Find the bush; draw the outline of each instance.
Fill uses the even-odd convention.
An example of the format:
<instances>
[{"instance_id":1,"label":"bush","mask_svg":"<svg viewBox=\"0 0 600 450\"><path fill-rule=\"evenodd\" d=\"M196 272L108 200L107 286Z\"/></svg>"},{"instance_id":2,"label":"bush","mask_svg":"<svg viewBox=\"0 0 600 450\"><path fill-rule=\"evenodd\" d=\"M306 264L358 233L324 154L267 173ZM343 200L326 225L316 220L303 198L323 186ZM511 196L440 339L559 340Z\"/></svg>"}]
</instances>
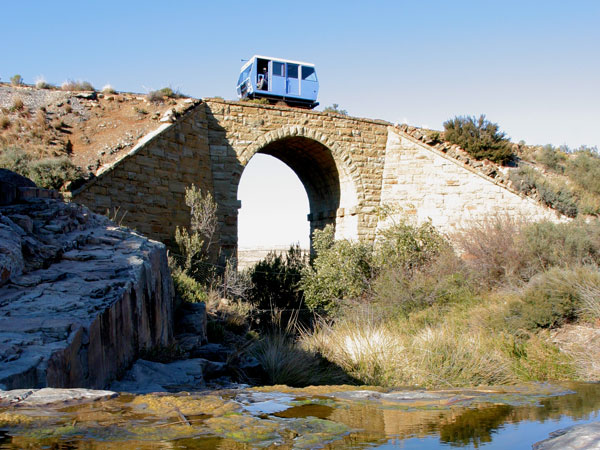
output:
<instances>
[{"instance_id":1,"label":"bush","mask_svg":"<svg viewBox=\"0 0 600 450\"><path fill-rule=\"evenodd\" d=\"M536 161L545 166L545 167L558 173L563 173L565 169L564 165L567 159L566 154L559 149L549 144L544 146L534 153L534 157Z\"/></svg>"},{"instance_id":2,"label":"bush","mask_svg":"<svg viewBox=\"0 0 600 450\"><path fill-rule=\"evenodd\" d=\"M456 117L444 123L445 132L444 135L445 140L458 145L476 159L487 159L498 163L503 164L509 161L513 158L513 154L510 141L506 138L504 133L500 131L498 125L490 122L485 119L485 115L481 115L478 119L469 116L465 117Z\"/></svg>"},{"instance_id":3,"label":"bush","mask_svg":"<svg viewBox=\"0 0 600 450\"><path fill-rule=\"evenodd\" d=\"M516 245L520 248L529 268L531 274L547 270L555 266L565 267L590 264L600 264L600 223L596 220L587 223L582 220L576 220L571 222L558 224L546 221L524 225L521 230Z\"/></svg>"},{"instance_id":4,"label":"bush","mask_svg":"<svg viewBox=\"0 0 600 450\"><path fill-rule=\"evenodd\" d=\"M408 276L406 272L399 268L392 266L385 267L372 283L373 296L371 303L373 310L383 317L392 318L400 316L407 316L412 312L436 305L448 305L472 300L474 292L469 275L461 261L454 253L448 251L431 262L427 267Z\"/></svg>"},{"instance_id":5,"label":"bush","mask_svg":"<svg viewBox=\"0 0 600 450\"><path fill-rule=\"evenodd\" d=\"M74 181L82 176L80 169L70 161L69 157L60 157L56 158L47 158L31 162L28 169L28 177L40 187L48 189L59 189L68 181Z\"/></svg>"},{"instance_id":6,"label":"bush","mask_svg":"<svg viewBox=\"0 0 600 450\"><path fill-rule=\"evenodd\" d=\"M348 114L347 110L341 109L340 109L338 104L335 103L330 106L324 108L322 112L329 113L333 113L343 115L348 115Z\"/></svg>"},{"instance_id":7,"label":"bush","mask_svg":"<svg viewBox=\"0 0 600 450\"><path fill-rule=\"evenodd\" d=\"M10 127L11 123L10 118L6 116L3 115L0 119L0 129L7 129Z\"/></svg>"},{"instance_id":8,"label":"bush","mask_svg":"<svg viewBox=\"0 0 600 450\"><path fill-rule=\"evenodd\" d=\"M83 81L79 80L78 81L68 80L61 85L61 89L67 91L95 91L95 89L91 83L87 81Z\"/></svg>"},{"instance_id":9,"label":"bush","mask_svg":"<svg viewBox=\"0 0 600 450\"><path fill-rule=\"evenodd\" d=\"M382 231L375 247L374 258L375 267L391 266L397 269L399 268L409 273L423 266L433 260L444 249L449 248L449 244L430 222L426 222L419 226L412 226L406 223L395 224Z\"/></svg>"},{"instance_id":10,"label":"bush","mask_svg":"<svg viewBox=\"0 0 600 450\"><path fill-rule=\"evenodd\" d=\"M495 215L473 223L456 233L454 240L463 254L463 258L472 273L481 285L489 287L505 283L511 283L523 279L527 263L524 259L523 250L517 243L517 239L524 222L513 217L500 215Z\"/></svg>"},{"instance_id":11,"label":"bush","mask_svg":"<svg viewBox=\"0 0 600 450\"><path fill-rule=\"evenodd\" d=\"M175 93L170 87L166 87L158 90L151 91L147 94L147 100L150 102L154 102L156 103L163 102L165 98L175 98L179 97L179 94Z\"/></svg>"},{"instance_id":12,"label":"bush","mask_svg":"<svg viewBox=\"0 0 600 450\"><path fill-rule=\"evenodd\" d=\"M76 166L66 157L39 159L34 159L28 154L17 148L4 148L0 154L0 167L11 170L31 179L40 187L50 189L59 189L68 181L74 181L82 176L80 169Z\"/></svg>"},{"instance_id":13,"label":"bush","mask_svg":"<svg viewBox=\"0 0 600 450\"><path fill-rule=\"evenodd\" d=\"M576 217L578 212L577 199L572 190L566 185L553 182L545 178L534 169L527 167L520 167L519 169L510 171L509 177L515 189L527 195L537 192L542 202L548 206L557 210L568 217Z\"/></svg>"},{"instance_id":14,"label":"bush","mask_svg":"<svg viewBox=\"0 0 600 450\"><path fill-rule=\"evenodd\" d=\"M51 89L53 86L45 81L43 78L39 78L41 79L36 80L35 87L38 89Z\"/></svg>"},{"instance_id":15,"label":"bush","mask_svg":"<svg viewBox=\"0 0 600 450\"><path fill-rule=\"evenodd\" d=\"M305 268L300 286L304 293L306 305L312 310L328 314L334 313L339 309L340 301L359 298L368 288L368 283L372 274L372 267L371 262L372 252L370 247L363 243L344 240L334 241L334 226L328 225L322 230L315 230L313 237L313 247L316 255L312 265Z\"/></svg>"},{"instance_id":16,"label":"bush","mask_svg":"<svg viewBox=\"0 0 600 450\"><path fill-rule=\"evenodd\" d=\"M13 101L13 104L11 108L11 111L19 111L23 110L24 106L24 104L23 100L19 97L15 97Z\"/></svg>"},{"instance_id":17,"label":"bush","mask_svg":"<svg viewBox=\"0 0 600 450\"><path fill-rule=\"evenodd\" d=\"M17 86L22 85L23 83L23 79L20 74L15 74L10 78L11 82L12 85Z\"/></svg>"},{"instance_id":18,"label":"bush","mask_svg":"<svg viewBox=\"0 0 600 450\"><path fill-rule=\"evenodd\" d=\"M531 280L523 294L522 301L514 303L511 307L508 319L509 326L515 331L521 330L535 331L540 328L554 328L578 319L583 306L581 284L590 284L596 287L600 287L600 274L597 268L589 268L583 267L572 269L564 269L555 267Z\"/></svg>"},{"instance_id":19,"label":"bush","mask_svg":"<svg viewBox=\"0 0 600 450\"><path fill-rule=\"evenodd\" d=\"M585 148L576 152L576 157L569 159L565 171L571 180L580 186L585 190L595 194L600 195L600 157L597 152L591 149Z\"/></svg>"},{"instance_id":20,"label":"bush","mask_svg":"<svg viewBox=\"0 0 600 450\"><path fill-rule=\"evenodd\" d=\"M102 88L102 93L106 95L116 94L116 91L109 83Z\"/></svg>"},{"instance_id":21,"label":"bush","mask_svg":"<svg viewBox=\"0 0 600 450\"><path fill-rule=\"evenodd\" d=\"M301 323L306 321L303 312L305 308L302 289L300 287L300 280L307 263L300 248L296 245L291 247L284 257L271 252L267 255L265 259L257 263L250 271L252 286L249 297L251 302L261 311L261 322L268 322L269 314L274 313L278 310L283 311L283 325L287 324L292 316L293 311L300 312Z\"/></svg>"}]
</instances>

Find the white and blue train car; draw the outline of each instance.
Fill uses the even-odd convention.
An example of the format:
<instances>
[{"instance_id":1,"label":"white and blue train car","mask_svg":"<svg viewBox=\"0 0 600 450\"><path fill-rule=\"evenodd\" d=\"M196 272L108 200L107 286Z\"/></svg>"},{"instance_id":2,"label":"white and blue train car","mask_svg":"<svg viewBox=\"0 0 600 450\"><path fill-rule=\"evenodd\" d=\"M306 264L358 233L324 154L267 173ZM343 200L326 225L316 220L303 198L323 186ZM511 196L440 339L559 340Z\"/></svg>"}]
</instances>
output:
<instances>
[{"instance_id":1,"label":"white and blue train car","mask_svg":"<svg viewBox=\"0 0 600 450\"><path fill-rule=\"evenodd\" d=\"M298 106L312 109L318 105L317 98L319 85L314 64L297 61L255 55L242 66L237 84L237 91L239 99L254 99L265 98L274 103L282 101L291 106Z\"/></svg>"}]
</instances>

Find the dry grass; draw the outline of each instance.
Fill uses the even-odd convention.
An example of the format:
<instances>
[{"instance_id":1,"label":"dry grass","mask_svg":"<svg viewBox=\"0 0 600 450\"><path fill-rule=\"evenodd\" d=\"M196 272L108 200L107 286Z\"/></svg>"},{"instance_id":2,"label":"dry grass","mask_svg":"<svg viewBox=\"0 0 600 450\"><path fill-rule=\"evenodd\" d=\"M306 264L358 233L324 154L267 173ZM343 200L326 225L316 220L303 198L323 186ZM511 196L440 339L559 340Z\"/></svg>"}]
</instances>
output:
<instances>
[{"instance_id":1,"label":"dry grass","mask_svg":"<svg viewBox=\"0 0 600 450\"><path fill-rule=\"evenodd\" d=\"M430 387L465 386L507 384L527 380L555 380L576 378L572 358L559 351L546 334L532 335L528 340L518 341L504 329L505 325L500 318L507 314L508 306L506 299L500 296L490 296L483 299L441 307L435 306L413 313L402 319L381 319L365 310L355 311L334 323L320 322L313 332L302 335L301 344L307 350L319 353L362 383L389 386L412 385Z\"/></svg>"}]
</instances>

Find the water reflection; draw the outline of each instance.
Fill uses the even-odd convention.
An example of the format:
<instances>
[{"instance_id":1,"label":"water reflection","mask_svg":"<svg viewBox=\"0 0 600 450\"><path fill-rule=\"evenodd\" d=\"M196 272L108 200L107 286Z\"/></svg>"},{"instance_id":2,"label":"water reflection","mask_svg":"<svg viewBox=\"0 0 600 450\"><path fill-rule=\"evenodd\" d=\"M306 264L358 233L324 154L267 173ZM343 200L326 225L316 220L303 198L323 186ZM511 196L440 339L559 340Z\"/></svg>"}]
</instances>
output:
<instances>
[{"instance_id":1,"label":"water reflection","mask_svg":"<svg viewBox=\"0 0 600 450\"><path fill-rule=\"evenodd\" d=\"M505 448L517 442L520 447L530 447L533 442L546 438L549 432L568 425L598 418L600 407L600 384L571 383L558 386L534 385L483 390L407 391L388 393L332 387L302 389L282 388L282 393L254 390L138 397L125 396L115 399L64 408L0 408L0 449L35 448L64 449L112 449L125 448L148 449L167 448L188 449L311 448L440 448L444 447ZM265 408L266 402L275 402L278 408Z\"/></svg>"}]
</instances>

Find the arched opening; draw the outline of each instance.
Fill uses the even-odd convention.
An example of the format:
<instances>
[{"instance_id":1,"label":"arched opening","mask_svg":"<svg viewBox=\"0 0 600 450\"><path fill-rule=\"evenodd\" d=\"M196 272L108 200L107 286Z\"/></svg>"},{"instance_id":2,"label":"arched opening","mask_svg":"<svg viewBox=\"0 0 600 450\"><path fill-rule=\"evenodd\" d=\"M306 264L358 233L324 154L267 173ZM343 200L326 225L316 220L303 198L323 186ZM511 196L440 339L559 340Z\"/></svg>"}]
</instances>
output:
<instances>
[{"instance_id":1,"label":"arched opening","mask_svg":"<svg viewBox=\"0 0 600 450\"><path fill-rule=\"evenodd\" d=\"M309 224L307 220L309 205L305 189L298 177L288 166L276 158L263 154L255 154L244 169L238 188L238 198L241 204L238 214L238 263L243 267L265 257L269 250L286 251L290 245L297 244L303 249L309 249Z\"/></svg>"},{"instance_id":2,"label":"arched opening","mask_svg":"<svg viewBox=\"0 0 600 450\"><path fill-rule=\"evenodd\" d=\"M357 201L353 182L347 174L339 170L335 160L330 149L323 144L315 140L301 136L289 136L267 143L255 153L271 156L281 161L293 171L300 181L306 193L309 212L306 217L309 223L308 232L310 240L315 229L321 229L330 223L336 227L336 236L341 237L356 237L357 221L354 211ZM278 189L276 179L270 189ZM263 173L264 177L269 178L270 173ZM276 209L278 205L270 205L270 207Z\"/></svg>"}]
</instances>

